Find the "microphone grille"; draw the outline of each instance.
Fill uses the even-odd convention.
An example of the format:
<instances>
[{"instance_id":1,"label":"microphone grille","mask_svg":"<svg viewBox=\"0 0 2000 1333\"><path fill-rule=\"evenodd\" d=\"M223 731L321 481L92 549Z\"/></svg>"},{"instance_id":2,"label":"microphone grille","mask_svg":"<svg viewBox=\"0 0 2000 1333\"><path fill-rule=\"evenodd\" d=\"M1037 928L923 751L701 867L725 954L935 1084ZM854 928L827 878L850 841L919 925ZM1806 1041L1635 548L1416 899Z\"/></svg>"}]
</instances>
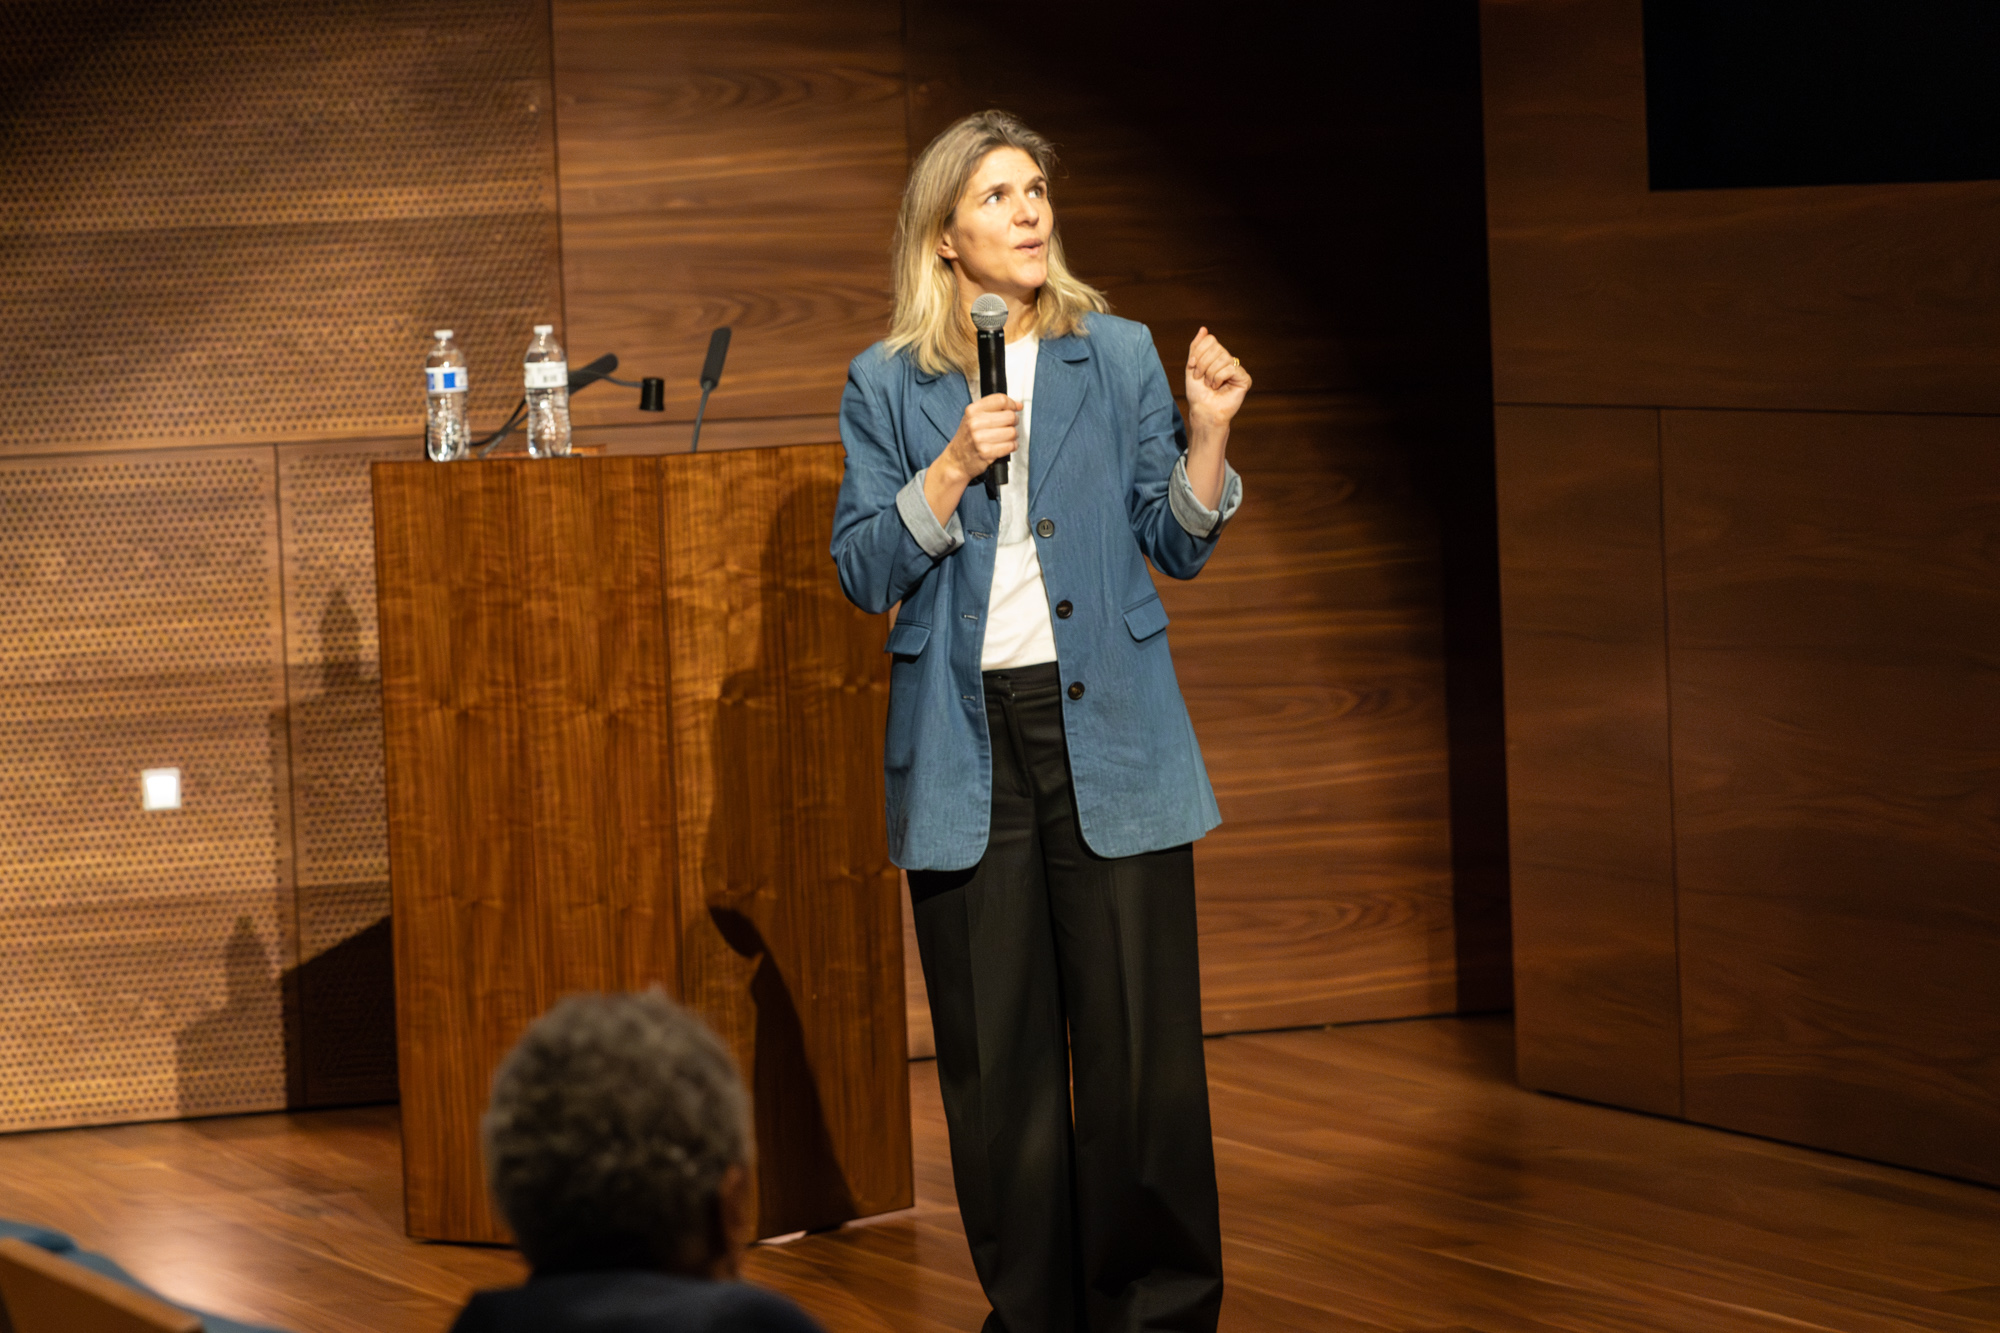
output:
<instances>
[{"instance_id":1,"label":"microphone grille","mask_svg":"<svg viewBox=\"0 0 2000 1333\"><path fill-rule=\"evenodd\" d=\"M977 329L984 332L994 332L1004 328L1008 315L1006 303L1000 296L989 293L976 298L971 307L971 319Z\"/></svg>"}]
</instances>

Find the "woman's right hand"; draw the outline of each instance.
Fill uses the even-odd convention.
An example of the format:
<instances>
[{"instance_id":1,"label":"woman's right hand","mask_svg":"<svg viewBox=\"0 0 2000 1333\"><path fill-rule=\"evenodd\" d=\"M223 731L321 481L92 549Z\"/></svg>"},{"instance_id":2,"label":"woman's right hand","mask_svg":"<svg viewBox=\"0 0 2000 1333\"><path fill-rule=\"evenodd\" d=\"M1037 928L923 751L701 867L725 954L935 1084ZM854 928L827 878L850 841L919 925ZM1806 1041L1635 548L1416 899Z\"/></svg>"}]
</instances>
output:
<instances>
[{"instance_id":1,"label":"woman's right hand","mask_svg":"<svg viewBox=\"0 0 2000 1333\"><path fill-rule=\"evenodd\" d=\"M993 461L1007 457L1017 449L1017 422L1021 404L1004 394L993 394L972 403L964 410L959 427L940 459L949 474L948 480L963 487L983 474Z\"/></svg>"},{"instance_id":2,"label":"woman's right hand","mask_svg":"<svg viewBox=\"0 0 2000 1333\"><path fill-rule=\"evenodd\" d=\"M937 459L926 469L924 485L925 500L940 524L947 524L968 486L988 469L992 461L1010 456L1017 448L1017 418L1022 404L1002 394L993 394L973 402L964 411L957 431Z\"/></svg>"}]
</instances>

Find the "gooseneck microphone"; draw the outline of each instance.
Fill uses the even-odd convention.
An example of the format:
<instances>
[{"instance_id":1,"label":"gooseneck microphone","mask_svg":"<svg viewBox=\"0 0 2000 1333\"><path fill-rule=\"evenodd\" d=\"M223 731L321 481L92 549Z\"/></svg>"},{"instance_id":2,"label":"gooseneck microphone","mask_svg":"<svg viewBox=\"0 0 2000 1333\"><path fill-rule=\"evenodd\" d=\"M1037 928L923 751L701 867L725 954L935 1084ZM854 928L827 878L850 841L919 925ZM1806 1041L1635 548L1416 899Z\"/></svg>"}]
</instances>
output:
<instances>
[{"instance_id":1,"label":"gooseneck microphone","mask_svg":"<svg viewBox=\"0 0 2000 1333\"><path fill-rule=\"evenodd\" d=\"M621 384L626 382L616 380L612 375L619 367L619 358L614 354L606 354L568 374L567 391L573 394L585 387L602 379Z\"/></svg>"},{"instance_id":2,"label":"gooseneck microphone","mask_svg":"<svg viewBox=\"0 0 2000 1333\"><path fill-rule=\"evenodd\" d=\"M701 427L709 394L719 385L731 339L731 327L724 326L715 329L712 333L700 380L701 396L694 424L690 453L697 451Z\"/></svg>"},{"instance_id":3,"label":"gooseneck microphone","mask_svg":"<svg viewBox=\"0 0 2000 1333\"><path fill-rule=\"evenodd\" d=\"M1007 393L1004 330L1008 315L1005 300L989 292L976 298L971 307L971 320L975 327L980 374L980 397ZM982 479L989 496L997 498L998 489L1008 483L1009 459L1002 458L992 461Z\"/></svg>"}]
</instances>

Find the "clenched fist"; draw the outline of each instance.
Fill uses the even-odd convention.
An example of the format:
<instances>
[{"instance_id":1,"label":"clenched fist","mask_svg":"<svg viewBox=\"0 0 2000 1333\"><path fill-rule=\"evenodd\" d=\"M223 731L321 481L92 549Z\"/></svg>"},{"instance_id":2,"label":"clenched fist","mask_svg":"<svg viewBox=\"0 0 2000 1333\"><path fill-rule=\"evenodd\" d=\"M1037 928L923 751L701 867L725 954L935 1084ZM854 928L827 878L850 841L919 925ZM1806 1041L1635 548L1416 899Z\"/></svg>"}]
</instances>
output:
<instances>
[{"instance_id":1,"label":"clenched fist","mask_svg":"<svg viewBox=\"0 0 2000 1333\"><path fill-rule=\"evenodd\" d=\"M1186 367L1185 388L1191 425L1226 426L1241 407L1252 383L1250 374L1204 326L1191 343Z\"/></svg>"}]
</instances>

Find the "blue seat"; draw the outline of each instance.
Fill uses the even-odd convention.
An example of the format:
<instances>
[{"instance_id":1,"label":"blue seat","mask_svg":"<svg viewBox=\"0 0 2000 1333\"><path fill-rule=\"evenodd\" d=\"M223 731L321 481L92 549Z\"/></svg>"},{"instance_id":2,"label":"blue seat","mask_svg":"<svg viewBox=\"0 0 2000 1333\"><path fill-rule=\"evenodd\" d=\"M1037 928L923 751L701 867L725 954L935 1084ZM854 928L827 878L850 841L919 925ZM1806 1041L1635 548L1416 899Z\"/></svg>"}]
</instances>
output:
<instances>
[{"instance_id":1,"label":"blue seat","mask_svg":"<svg viewBox=\"0 0 2000 1333\"><path fill-rule=\"evenodd\" d=\"M0 1219L0 1238L15 1238L185 1310L201 1320L206 1333L284 1333L271 1327L243 1323L181 1305L148 1287L107 1256L79 1249L74 1239L63 1233L34 1224Z\"/></svg>"},{"instance_id":2,"label":"blue seat","mask_svg":"<svg viewBox=\"0 0 2000 1333\"><path fill-rule=\"evenodd\" d=\"M51 1253L66 1254L76 1250L76 1243L71 1237L51 1229L31 1224L0 1219L0 1239L18 1239Z\"/></svg>"}]
</instances>

